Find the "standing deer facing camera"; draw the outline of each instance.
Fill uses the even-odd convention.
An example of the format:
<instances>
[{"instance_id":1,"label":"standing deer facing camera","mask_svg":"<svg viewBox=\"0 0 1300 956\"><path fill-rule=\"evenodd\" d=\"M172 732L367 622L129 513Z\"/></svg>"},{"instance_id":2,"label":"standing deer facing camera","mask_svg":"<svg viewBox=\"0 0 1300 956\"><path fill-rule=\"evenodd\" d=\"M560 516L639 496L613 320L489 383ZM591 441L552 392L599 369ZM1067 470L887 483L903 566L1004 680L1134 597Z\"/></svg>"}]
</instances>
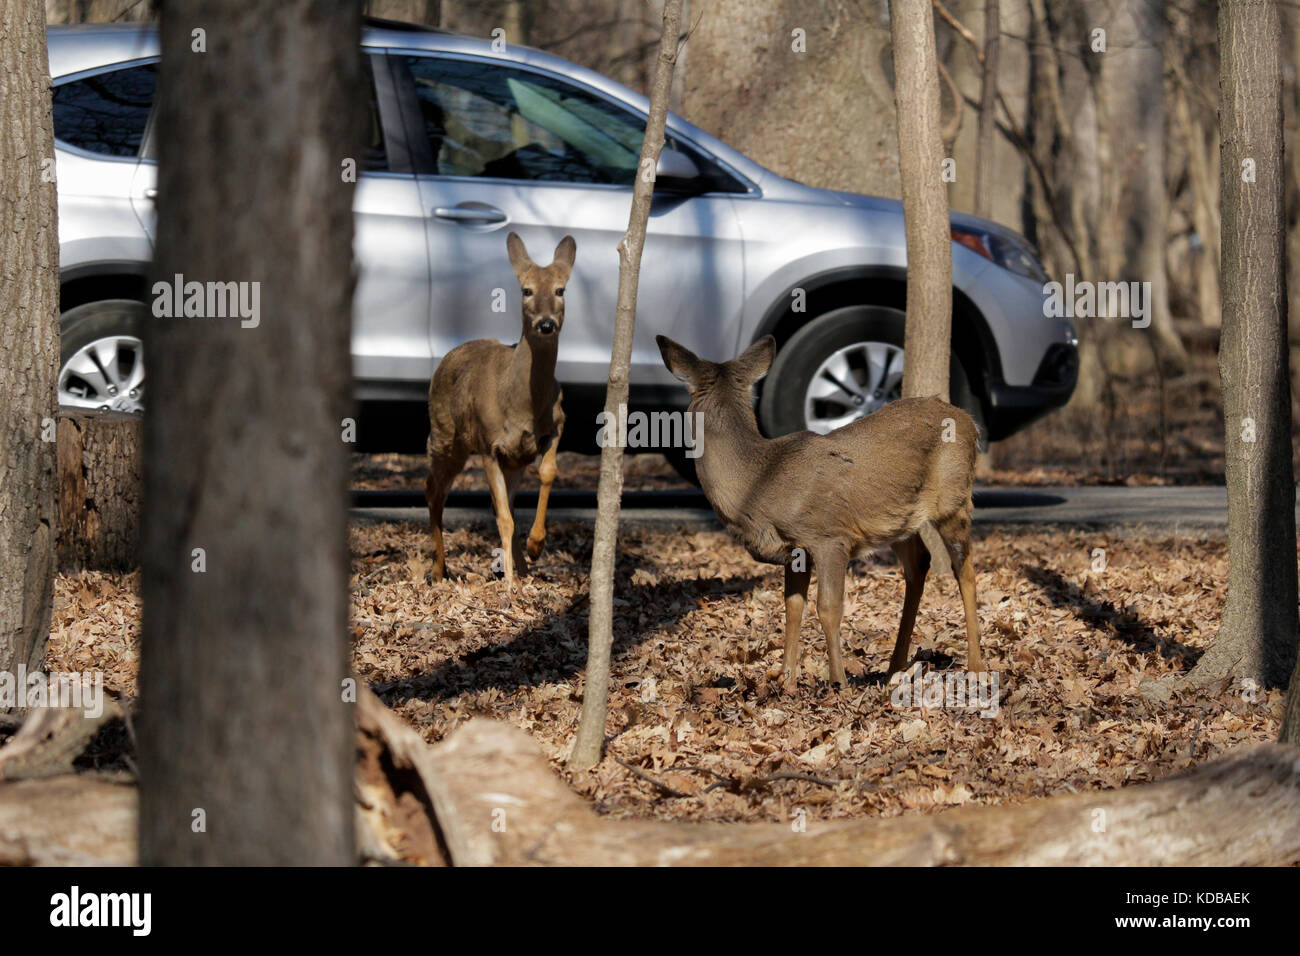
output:
<instances>
[{"instance_id":1,"label":"standing deer facing camera","mask_svg":"<svg viewBox=\"0 0 1300 956\"><path fill-rule=\"evenodd\" d=\"M513 588L515 569L526 570L527 562L514 533L513 498L525 468L541 453L539 472L541 483L535 520L527 541L528 557L537 558L545 542L545 517L550 490L556 475L556 453L564 422L561 390L555 378L558 340L564 319L564 292L576 255L576 241L568 235L557 246L553 263L543 269L531 260L521 239L513 231L507 238L507 253L522 290L522 337L516 346L506 346L493 339L472 340L450 351L436 369L429 390L430 437L428 441L429 469L426 490L434 552L433 580L441 580L445 574L445 550L441 520L447 493L471 453L482 456L504 554L505 588Z\"/></svg>"},{"instance_id":2,"label":"standing deer facing camera","mask_svg":"<svg viewBox=\"0 0 1300 956\"><path fill-rule=\"evenodd\" d=\"M799 677L799 633L813 567L818 573L817 613L826 637L832 682L846 684L839 639L847 564L854 555L888 544L898 556L906 579L904 606L888 674L903 670L931 556L918 533L930 521L947 547L964 605L970 670L982 671L970 533L977 430L969 414L934 397L897 400L866 417L824 435L803 431L768 440L759 433L752 406L752 385L766 375L775 354L775 340L767 335L735 359L719 364L704 360L663 335L656 337L666 368L689 388L691 413L700 413L707 438L696 467L702 488L721 521L758 561L785 565L786 620L783 689L793 693Z\"/></svg>"}]
</instances>

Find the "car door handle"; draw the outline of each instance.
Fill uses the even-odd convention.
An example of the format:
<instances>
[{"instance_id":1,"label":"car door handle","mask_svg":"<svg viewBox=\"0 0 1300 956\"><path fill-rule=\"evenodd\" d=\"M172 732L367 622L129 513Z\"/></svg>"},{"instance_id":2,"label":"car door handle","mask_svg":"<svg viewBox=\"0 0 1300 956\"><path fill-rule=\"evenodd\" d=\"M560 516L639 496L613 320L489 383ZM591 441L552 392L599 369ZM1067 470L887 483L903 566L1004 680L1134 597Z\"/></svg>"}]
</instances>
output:
<instances>
[{"instance_id":1,"label":"car door handle","mask_svg":"<svg viewBox=\"0 0 1300 956\"><path fill-rule=\"evenodd\" d=\"M158 191L157 188L149 187L144 190L143 194L145 198L151 201L157 200L156 199Z\"/></svg>"},{"instance_id":2,"label":"car door handle","mask_svg":"<svg viewBox=\"0 0 1300 956\"><path fill-rule=\"evenodd\" d=\"M435 216L442 219L481 224L505 222L507 217L501 210L493 208L455 207L438 207L433 210Z\"/></svg>"}]
</instances>

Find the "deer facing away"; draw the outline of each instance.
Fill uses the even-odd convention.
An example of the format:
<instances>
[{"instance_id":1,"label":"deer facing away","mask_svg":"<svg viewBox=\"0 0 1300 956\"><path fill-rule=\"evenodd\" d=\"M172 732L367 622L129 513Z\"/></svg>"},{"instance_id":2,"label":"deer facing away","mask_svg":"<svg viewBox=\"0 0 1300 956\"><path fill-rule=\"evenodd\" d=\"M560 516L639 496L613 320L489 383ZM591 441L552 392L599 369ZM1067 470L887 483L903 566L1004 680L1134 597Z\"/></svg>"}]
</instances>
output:
<instances>
[{"instance_id":1,"label":"deer facing away","mask_svg":"<svg viewBox=\"0 0 1300 956\"><path fill-rule=\"evenodd\" d=\"M446 493L472 453L482 457L502 545L506 589L513 588L515 568L525 571L528 564L514 532L513 499L525 468L541 453L539 497L535 520L527 541L527 556L537 558L545 542L545 518L549 494L556 475L556 453L564 422L561 390L555 378L558 341L564 318L564 292L576 255L576 241L567 235L558 244L551 266L540 267L530 259L523 242L513 231L507 238L507 253L522 290L522 334L517 346L507 346L491 338L469 341L448 352L435 371L429 389L430 436L428 442L429 472L426 491L434 553L433 581L445 576L445 546L441 527Z\"/></svg>"},{"instance_id":2,"label":"deer facing away","mask_svg":"<svg viewBox=\"0 0 1300 956\"><path fill-rule=\"evenodd\" d=\"M826 638L832 682L846 684L839 638L847 563L854 555L888 544L899 557L906 583L903 612L888 674L903 670L931 556L919 534L924 522L931 522L947 547L963 602L967 629L969 670L982 672L970 530L977 429L967 412L933 397L898 400L862 419L824 435L803 431L768 440L759 432L752 407L752 385L766 375L775 354L775 340L767 335L730 362L710 363L663 335L656 337L665 365L690 391L690 413L701 413L706 440L696 466L701 485L720 520L758 561L785 565L785 627L784 690L793 693L799 677L799 634L813 567L818 575L817 612Z\"/></svg>"}]
</instances>

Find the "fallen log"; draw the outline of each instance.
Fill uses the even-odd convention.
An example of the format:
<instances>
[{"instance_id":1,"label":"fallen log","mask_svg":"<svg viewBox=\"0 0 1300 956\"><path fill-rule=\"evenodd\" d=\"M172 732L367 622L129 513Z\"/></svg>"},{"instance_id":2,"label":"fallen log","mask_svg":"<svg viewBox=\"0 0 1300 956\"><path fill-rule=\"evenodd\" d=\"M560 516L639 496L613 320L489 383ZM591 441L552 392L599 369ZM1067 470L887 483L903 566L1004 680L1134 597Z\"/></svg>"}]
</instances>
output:
<instances>
[{"instance_id":1,"label":"fallen log","mask_svg":"<svg viewBox=\"0 0 1300 956\"><path fill-rule=\"evenodd\" d=\"M0 865L63 866L128 866L137 862L136 830L138 809L137 790L133 784L113 782L91 774L55 776L0 784Z\"/></svg>"},{"instance_id":2,"label":"fallen log","mask_svg":"<svg viewBox=\"0 0 1300 956\"><path fill-rule=\"evenodd\" d=\"M507 724L475 718L418 761L453 865L920 865L1220 865L1279 865L1300 861L1300 748L1274 744L1252 746L1168 780L1120 789L1040 799L1018 805L961 807L935 815L806 823L806 832L793 832L789 824L702 824L617 820L599 816L558 778L530 735Z\"/></svg>"},{"instance_id":3,"label":"fallen log","mask_svg":"<svg viewBox=\"0 0 1300 956\"><path fill-rule=\"evenodd\" d=\"M363 862L390 864L402 862L438 866L450 864L429 799L424 774L430 772L426 762L430 747L413 728L364 688L358 703L357 722L357 761L354 779L358 852Z\"/></svg>"},{"instance_id":4,"label":"fallen log","mask_svg":"<svg viewBox=\"0 0 1300 956\"><path fill-rule=\"evenodd\" d=\"M115 700L105 700L97 716L89 717L80 709L69 707L40 707L31 709L15 735L0 750L0 779L13 780L28 778L57 776L72 773L74 763L105 723L123 716L123 710Z\"/></svg>"},{"instance_id":5,"label":"fallen log","mask_svg":"<svg viewBox=\"0 0 1300 956\"><path fill-rule=\"evenodd\" d=\"M136 864L136 825L138 801L136 788L129 779L116 780L99 774L75 774L73 765L104 724L125 714L117 701L105 700L100 714L90 718L74 707L41 707L28 710L17 733L0 748L0 850L0 865L118 866Z\"/></svg>"},{"instance_id":6,"label":"fallen log","mask_svg":"<svg viewBox=\"0 0 1300 956\"><path fill-rule=\"evenodd\" d=\"M357 823L363 862L482 865L1221 865L1283 865L1300 861L1300 748L1275 743L1248 747L1168 780L1120 789L1033 800L1020 805L959 807L936 815L820 822L808 819L804 833L782 823L704 824L609 819L596 813L557 776L531 736L509 724L474 718L434 747L364 689L358 706ZM134 864L137 790L93 775L67 775L0 783L0 864L70 865ZM74 744L49 747L62 761Z\"/></svg>"}]
</instances>

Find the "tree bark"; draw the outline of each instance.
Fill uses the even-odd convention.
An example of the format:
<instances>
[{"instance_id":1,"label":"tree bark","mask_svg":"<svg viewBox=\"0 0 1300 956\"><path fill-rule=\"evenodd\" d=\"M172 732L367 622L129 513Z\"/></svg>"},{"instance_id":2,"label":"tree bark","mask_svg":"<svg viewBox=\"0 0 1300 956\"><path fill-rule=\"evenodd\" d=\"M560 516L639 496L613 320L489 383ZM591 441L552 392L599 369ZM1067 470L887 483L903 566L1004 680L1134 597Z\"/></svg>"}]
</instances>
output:
<instances>
[{"instance_id":1,"label":"tree bark","mask_svg":"<svg viewBox=\"0 0 1300 956\"><path fill-rule=\"evenodd\" d=\"M365 0L364 13L368 16L404 22L420 24L436 27L441 26L441 0ZM511 42L517 42L511 37Z\"/></svg>"},{"instance_id":2,"label":"tree bark","mask_svg":"<svg viewBox=\"0 0 1300 956\"><path fill-rule=\"evenodd\" d=\"M879 18L879 5L851 0L710 0L692 7L689 68L684 74L684 116L778 174L814 186L898 198L899 188L895 118L887 71L890 34Z\"/></svg>"},{"instance_id":3,"label":"tree bark","mask_svg":"<svg viewBox=\"0 0 1300 956\"><path fill-rule=\"evenodd\" d=\"M360 56L360 5L320 0L168 0L161 25L157 275L169 285L177 273L187 282L240 282L261 298L257 318L148 318L152 399L145 421L140 754L141 791L140 852L144 864L345 865L354 862L353 707L344 697L347 655L346 453L340 426L350 411L350 311L352 292L352 185L341 176L343 160L360 156L365 82ZM196 29L205 31L206 52L194 51Z\"/></svg>"},{"instance_id":4,"label":"tree bark","mask_svg":"<svg viewBox=\"0 0 1300 956\"><path fill-rule=\"evenodd\" d=\"M995 165L994 156L997 102L997 75L999 54L1000 20L998 0L985 0L984 19L984 54L976 152L977 157L975 199L975 214L985 218L992 218L993 186Z\"/></svg>"},{"instance_id":5,"label":"tree bark","mask_svg":"<svg viewBox=\"0 0 1300 956\"><path fill-rule=\"evenodd\" d=\"M53 24L113 22L138 22L152 19L156 16L157 6L162 0L44 0L46 23Z\"/></svg>"},{"instance_id":6,"label":"tree bark","mask_svg":"<svg viewBox=\"0 0 1300 956\"><path fill-rule=\"evenodd\" d=\"M5 105L0 121L0 305L0 433L0 670L13 672L20 664L34 671L43 667L50 624L55 563L56 504L54 487L56 387L59 350L58 327L58 268L59 256L52 117L43 5L35 0L0 0L0 102Z\"/></svg>"},{"instance_id":7,"label":"tree bark","mask_svg":"<svg viewBox=\"0 0 1300 956\"><path fill-rule=\"evenodd\" d=\"M1223 322L1219 362L1224 401L1226 476L1228 495L1230 558L1227 606L1216 639L1186 679L1195 686L1234 677L1284 687L1297 660L1297 595L1295 489L1291 455L1292 426L1287 345L1288 308L1286 287L1281 30L1276 4L1225 0L1219 8ZM1254 164L1254 182L1244 181L1243 160Z\"/></svg>"},{"instance_id":8,"label":"tree bark","mask_svg":"<svg viewBox=\"0 0 1300 956\"><path fill-rule=\"evenodd\" d=\"M604 411L616 417L627 401L639 273L654 185L653 175L664 141L668 100L679 41L682 0L666 0L660 48L651 94L649 117L638 164L628 228L619 246L620 268L614 335ZM623 482L623 447L613 441L602 448L598 494L598 506L590 578L589 643L581 719L568 764L577 769L589 768L600 761L604 746L613 633L613 586L620 501Z\"/></svg>"},{"instance_id":9,"label":"tree bark","mask_svg":"<svg viewBox=\"0 0 1300 956\"><path fill-rule=\"evenodd\" d=\"M58 420L58 563L61 570L123 571L133 569L139 558L140 486L141 480L141 424L137 421L114 418L81 417Z\"/></svg>"},{"instance_id":10,"label":"tree bark","mask_svg":"<svg viewBox=\"0 0 1300 956\"><path fill-rule=\"evenodd\" d=\"M1221 307L1219 295L1219 226L1215 180L1210 171L1209 153L1202 125L1194 114L1186 81L1179 68L1175 66L1175 74L1180 80L1175 102L1175 118L1186 142L1188 174L1192 196L1191 216L1197 235L1202 239L1202 245L1195 258L1198 311L1202 325L1216 328L1221 325Z\"/></svg>"},{"instance_id":11,"label":"tree bark","mask_svg":"<svg viewBox=\"0 0 1300 956\"><path fill-rule=\"evenodd\" d=\"M1297 666L1290 679L1290 684L1287 696L1279 738L1281 743L1293 745L1300 745L1300 660L1297 660Z\"/></svg>"},{"instance_id":12,"label":"tree bark","mask_svg":"<svg viewBox=\"0 0 1300 956\"><path fill-rule=\"evenodd\" d=\"M899 165L905 220L908 268L903 397L936 395L948 399L952 301L952 255L946 190L941 177L943 153L940 131L940 95L931 0L890 0L898 131Z\"/></svg>"},{"instance_id":13,"label":"tree bark","mask_svg":"<svg viewBox=\"0 0 1300 956\"><path fill-rule=\"evenodd\" d=\"M1151 282L1148 304L1149 333L1154 335L1161 360L1179 367L1186 365L1187 353L1173 324L1170 308L1166 257L1168 246L1168 195L1165 183L1165 127L1164 0L1129 0L1129 16L1134 20L1136 43L1130 51L1131 67L1114 75L1117 82L1126 84L1133 95L1134 112L1123 117L1129 154L1124 160L1131 176L1129 197L1125 205L1125 230L1130 242L1126 258L1132 278ZM1133 129L1133 116L1142 117Z\"/></svg>"}]
</instances>

